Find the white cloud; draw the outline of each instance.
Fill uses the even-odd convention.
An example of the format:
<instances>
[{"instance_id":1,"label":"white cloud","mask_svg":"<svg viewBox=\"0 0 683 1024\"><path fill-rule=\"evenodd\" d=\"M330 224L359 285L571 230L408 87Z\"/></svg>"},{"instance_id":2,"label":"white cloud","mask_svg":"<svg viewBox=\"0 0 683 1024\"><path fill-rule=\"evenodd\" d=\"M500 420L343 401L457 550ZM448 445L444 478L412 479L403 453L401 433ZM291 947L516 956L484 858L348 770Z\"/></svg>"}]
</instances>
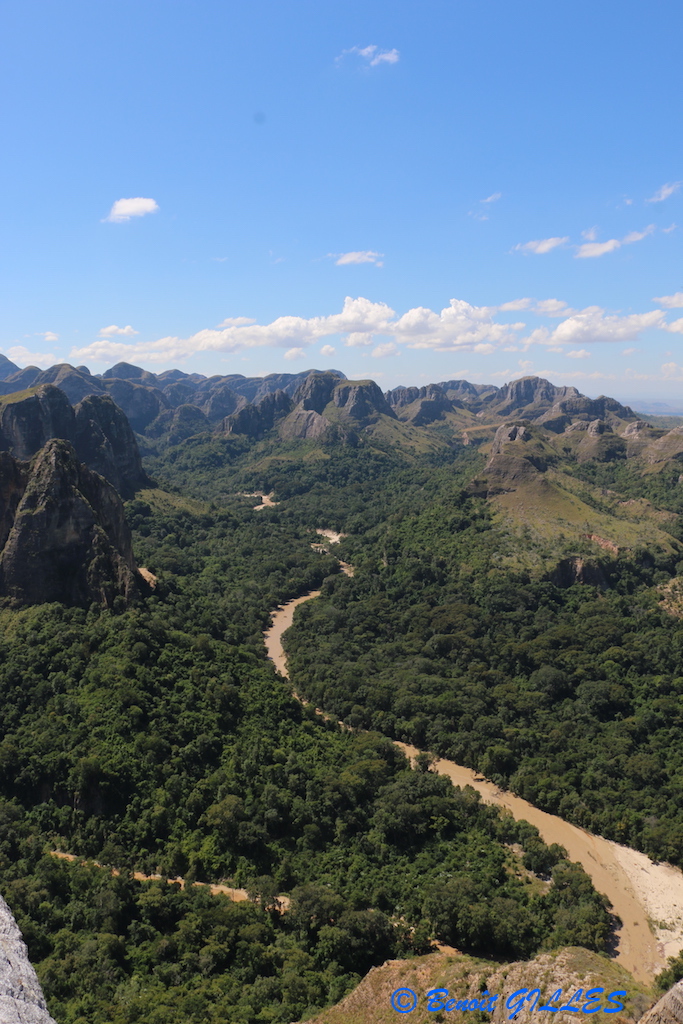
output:
<instances>
[{"instance_id":1,"label":"white cloud","mask_svg":"<svg viewBox=\"0 0 683 1024\"><path fill-rule=\"evenodd\" d=\"M668 234L672 232L676 229L677 225L673 222L669 227L665 228L662 229L663 233L667 233Z\"/></svg>"},{"instance_id":2,"label":"white cloud","mask_svg":"<svg viewBox=\"0 0 683 1024\"><path fill-rule=\"evenodd\" d=\"M398 62L400 58L400 53L397 49L385 50L381 50L375 43L363 48L357 47L353 47L343 50L341 54L336 58L337 62L341 61L347 55L355 55L366 61L369 66L374 67L383 64L394 64Z\"/></svg>"},{"instance_id":3,"label":"white cloud","mask_svg":"<svg viewBox=\"0 0 683 1024\"><path fill-rule=\"evenodd\" d=\"M633 244L643 239L655 231L655 225L651 224L641 232L634 231L629 233L622 239L611 239L603 243L593 242L588 242L578 247L575 258L596 258L618 249L625 245Z\"/></svg>"},{"instance_id":4,"label":"white cloud","mask_svg":"<svg viewBox=\"0 0 683 1024\"><path fill-rule=\"evenodd\" d=\"M392 341L378 345L372 352L372 356L376 358L383 358L392 356L400 353L398 348Z\"/></svg>"},{"instance_id":5,"label":"white cloud","mask_svg":"<svg viewBox=\"0 0 683 1024\"><path fill-rule=\"evenodd\" d=\"M424 307L415 307L400 315L384 303L362 298L346 297L341 312L315 317L282 316L267 324L259 324L246 317L229 318L218 328L201 330L186 338L170 336L147 342L104 337L84 347L72 350L70 358L78 361L164 363L180 361L203 353L216 352L233 354L266 347L286 350L288 359L299 358L310 345L320 345L337 336L347 348L376 349L383 355L389 352L385 345L392 343L400 348L445 352L466 351L488 354L497 349L528 348L533 344L578 351L595 342L630 342L649 328L683 332L683 318L667 326L663 309L624 316L608 313L596 305L576 313L560 300L528 300L532 310L540 315L565 317L554 327L540 326L524 338L519 335L526 326L523 322L503 323L495 319L500 307L475 306L463 300L453 299L444 309L437 311ZM521 299L503 305L528 308L527 300ZM332 345L324 344L321 355L332 355Z\"/></svg>"},{"instance_id":6,"label":"white cloud","mask_svg":"<svg viewBox=\"0 0 683 1024\"><path fill-rule=\"evenodd\" d=\"M328 345L324 345L320 351L321 355L326 357L330 357L334 355L336 351L335 347Z\"/></svg>"},{"instance_id":7,"label":"white cloud","mask_svg":"<svg viewBox=\"0 0 683 1024\"><path fill-rule=\"evenodd\" d=\"M370 263L379 266L383 266L381 260L384 254L369 250L364 251L353 251L341 254L337 253L330 253L328 256L335 259L336 266Z\"/></svg>"},{"instance_id":8,"label":"white cloud","mask_svg":"<svg viewBox=\"0 0 683 1024\"><path fill-rule=\"evenodd\" d=\"M661 366L662 376L667 379L683 380L683 368L674 362L669 362Z\"/></svg>"},{"instance_id":9,"label":"white cloud","mask_svg":"<svg viewBox=\"0 0 683 1024\"><path fill-rule=\"evenodd\" d=\"M533 312L539 315L546 316L553 318L572 315L575 311L570 308L564 300L548 299L546 300L540 300L536 302L533 308Z\"/></svg>"},{"instance_id":10,"label":"white cloud","mask_svg":"<svg viewBox=\"0 0 683 1024\"><path fill-rule=\"evenodd\" d=\"M519 251L537 254L545 254L560 246L562 246L569 242L569 236L564 237L554 237L538 240L532 240L526 243L517 244L514 248L515 251Z\"/></svg>"},{"instance_id":11,"label":"white cloud","mask_svg":"<svg viewBox=\"0 0 683 1024\"><path fill-rule=\"evenodd\" d=\"M678 292L672 295L668 295L653 298L653 301L667 308L683 308L683 292Z\"/></svg>"},{"instance_id":12,"label":"white cloud","mask_svg":"<svg viewBox=\"0 0 683 1024\"><path fill-rule=\"evenodd\" d=\"M139 332L133 329L131 325L128 325L124 327L120 327L116 325L111 325L102 329L98 332L100 336L107 337L118 335L123 336L133 336L138 334Z\"/></svg>"},{"instance_id":13,"label":"white cloud","mask_svg":"<svg viewBox=\"0 0 683 1024\"><path fill-rule=\"evenodd\" d=\"M502 197L502 192L495 192L486 198L479 201L485 204L496 202Z\"/></svg>"},{"instance_id":14,"label":"white cloud","mask_svg":"<svg viewBox=\"0 0 683 1024\"><path fill-rule=\"evenodd\" d=\"M42 368L47 368L62 361L61 357L51 352L49 353L35 352L28 350L25 346L17 345L6 349L5 353L9 359L21 366L32 365L38 366Z\"/></svg>"},{"instance_id":15,"label":"white cloud","mask_svg":"<svg viewBox=\"0 0 683 1024\"><path fill-rule=\"evenodd\" d=\"M362 298L346 297L341 313L309 318L283 316L266 325L253 323L231 324L221 329L203 329L188 338L169 336L154 341L128 344L110 339L97 341L87 346L73 350L71 357L106 362L113 360L164 362L186 359L200 352L236 352L263 347L287 348L308 346L333 335L343 335L347 347L372 346L375 335L382 335L410 348L444 351L473 348L485 344L501 345L514 343L524 323L502 324L494 320L495 307L477 307L456 298L439 313L423 307L414 308L399 317L389 306Z\"/></svg>"},{"instance_id":16,"label":"white cloud","mask_svg":"<svg viewBox=\"0 0 683 1024\"><path fill-rule=\"evenodd\" d=\"M579 350L572 350L567 353L567 356L574 359L581 359L590 358L591 354L585 349L581 349Z\"/></svg>"},{"instance_id":17,"label":"white cloud","mask_svg":"<svg viewBox=\"0 0 683 1024\"><path fill-rule=\"evenodd\" d=\"M587 241L595 241L597 237L597 227L595 226L586 230L581 233L583 238Z\"/></svg>"},{"instance_id":18,"label":"white cloud","mask_svg":"<svg viewBox=\"0 0 683 1024\"><path fill-rule=\"evenodd\" d=\"M53 342L59 340L59 336L57 333L50 331L40 332L42 336L46 342Z\"/></svg>"},{"instance_id":19,"label":"white cloud","mask_svg":"<svg viewBox=\"0 0 683 1024\"><path fill-rule=\"evenodd\" d=\"M554 299L537 300L526 297L504 303L498 306L497 310L503 312L528 310L540 316L552 317L553 318L572 315L575 311L563 300Z\"/></svg>"},{"instance_id":20,"label":"white cloud","mask_svg":"<svg viewBox=\"0 0 683 1024\"><path fill-rule=\"evenodd\" d=\"M651 328L666 328L663 310L656 310L642 314L633 314L624 316L614 315L606 315L602 308L593 306L573 315L559 324L552 332L544 327L537 329L525 340L529 343L556 345L582 345L603 342L621 342L634 340L645 330Z\"/></svg>"},{"instance_id":21,"label":"white cloud","mask_svg":"<svg viewBox=\"0 0 683 1024\"><path fill-rule=\"evenodd\" d=\"M620 248L622 244L618 239L612 239L602 243L593 242L584 244L579 247L574 258L592 258L599 257Z\"/></svg>"},{"instance_id":22,"label":"white cloud","mask_svg":"<svg viewBox=\"0 0 683 1024\"><path fill-rule=\"evenodd\" d=\"M237 317L233 318L227 318L217 325L218 328L239 327L255 323L254 318L242 317Z\"/></svg>"},{"instance_id":23,"label":"white cloud","mask_svg":"<svg viewBox=\"0 0 683 1024\"><path fill-rule=\"evenodd\" d=\"M653 196L646 200L647 203L656 203L661 202L667 199L681 188L683 181L676 181L678 182L667 183L663 185L655 192Z\"/></svg>"},{"instance_id":24,"label":"white cloud","mask_svg":"<svg viewBox=\"0 0 683 1024\"><path fill-rule=\"evenodd\" d=\"M655 231L655 224L651 224L641 232L633 231L629 233L623 238L622 243L624 245L632 244L643 239Z\"/></svg>"},{"instance_id":25,"label":"white cloud","mask_svg":"<svg viewBox=\"0 0 683 1024\"><path fill-rule=\"evenodd\" d=\"M514 300L501 304L498 308L499 311L521 311L529 309L532 304L533 300L529 298L523 298Z\"/></svg>"},{"instance_id":26,"label":"white cloud","mask_svg":"<svg viewBox=\"0 0 683 1024\"><path fill-rule=\"evenodd\" d=\"M155 212L159 209L158 205L155 200L150 198L137 197L135 198L123 198L115 201L105 221L117 223L127 221L133 217L138 217Z\"/></svg>"},{"instance_id":27,"label":"white cloud","mask_svg":"<svg viewBox=\"0 0 683 1024\"><path fill-rule=\"evenodd\" d=\"M633 347L629 347L629 348L624 349L621 354L625 356L628 356L633 354L637 352L637 348Z\"/></svg>"},{"instance_id":28,"label":"white cloud","mask_svg":"<svg viewBox=\"0 0 683 1024\"><path fill-rule=\"evenodd\" d=\"M284 358L288 360L293 360L300 359L305 357L305 352L303 348L299 347L295 347L290 349L284 353Z\"/></svg>"}]
</instances>

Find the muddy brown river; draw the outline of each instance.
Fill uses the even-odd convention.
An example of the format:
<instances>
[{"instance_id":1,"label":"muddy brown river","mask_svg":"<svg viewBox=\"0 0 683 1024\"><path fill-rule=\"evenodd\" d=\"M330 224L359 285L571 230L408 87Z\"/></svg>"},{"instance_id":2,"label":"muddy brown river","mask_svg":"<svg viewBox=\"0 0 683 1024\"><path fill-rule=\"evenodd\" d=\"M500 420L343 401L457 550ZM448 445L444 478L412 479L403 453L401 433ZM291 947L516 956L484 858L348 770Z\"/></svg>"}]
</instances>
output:
<instances>
[{"instance_id":1,"label":"muddy brown river","mask_svg":"<svg viewBox=\"0 0 683 1024\"><path fill-rule=\"evenodd\" d=\"M669 909L683 912L683 873L669 865L655 864L643 855L588 832L538 808L511 793L500 791L495 784L468 768L445 759L438 759L433 769L449 777L455 786L472 786L486 803L509 809L516 820L525 819L537 827L546 844L557 843L565 847L571 860L579 862L590 876L596 889L607 896L623 925L616 933L617 944L614 958L640 981L650 984L654 976L666 966L666 954L671 955L683 945L678 931L664 932L657 937L652 932L648 920L649 889L656 889L661 901L662 891L668 918L677 915L668 913ZM282 643L283 634L291 626L296 608L320 595L320 590L311 592L288 602L273 612L271 625L264 635L268 655L282 676L288 679L287 662ZM395 743L411 759L421 751L407 744ZM353 567L342 562L343 571L353 576ZM665 945L661 936L673 938Z\"/></svg>"}]
</instances>

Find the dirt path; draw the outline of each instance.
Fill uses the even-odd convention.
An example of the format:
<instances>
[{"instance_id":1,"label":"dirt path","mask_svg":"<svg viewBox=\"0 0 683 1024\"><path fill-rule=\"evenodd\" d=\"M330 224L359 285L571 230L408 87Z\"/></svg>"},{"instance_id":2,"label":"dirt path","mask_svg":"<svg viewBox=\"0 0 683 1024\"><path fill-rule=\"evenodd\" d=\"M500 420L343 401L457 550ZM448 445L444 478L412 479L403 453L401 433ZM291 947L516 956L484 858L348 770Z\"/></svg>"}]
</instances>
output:
<instances>
[{"instance_id":1,"label":"dirt path","mask_svg":"<svg viewBox=\"0 0 683 1024\"><path fill-rule=\"evenodd\" d=\"M241 492L237 496L250 497L257 497L261 499L261 503L253 506L253 510L261 510L270 507L275 507L281 503L273 500L273 492L267 495L256 492L251 493Z\"/></svg>"},{"instance_id":2,"label":"dirt path","mask_svg":"<svg viewBox=\"0 0 683 1024\"><path fill-rule=\"evenodd\" d=\"M647 984L666 966L666 957L677 954L683 947L683 872L667 864L655 863L644 855L595 835L537 808L523 799L499 790L495 785L470 769L445 759L438 759L434 766L436 771L447 776L458 786L470 785L479 792L484 801L508 809L516 820L526 820L535 825L546 843L557 843L565 847L571 860L579 862L590 876L596 889L607 896L623 925L616 933L616 960L639 980ZM286 656L282 644L282 636L292 623L295 610L302 604L320 595L320 591L313 591L281 606L273 613L271 625L264 635L268 655L281 675L288 679ZM413 759L421 751L409 745L397 742L397 746ZM353 567L341 563L347 575L353 575ZM656 929L655 935L651 932L648 916Z\"/></svg>"}]
</instances>

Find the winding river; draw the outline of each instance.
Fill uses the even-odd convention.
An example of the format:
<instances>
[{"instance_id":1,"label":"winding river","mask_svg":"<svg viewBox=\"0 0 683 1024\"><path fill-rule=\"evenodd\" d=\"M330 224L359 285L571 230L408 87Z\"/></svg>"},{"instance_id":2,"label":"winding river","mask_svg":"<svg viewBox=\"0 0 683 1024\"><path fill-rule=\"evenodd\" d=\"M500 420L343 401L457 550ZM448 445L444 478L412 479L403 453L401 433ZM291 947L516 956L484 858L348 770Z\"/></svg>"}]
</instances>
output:
<instances>
[{"instance_id":1,"label":"winding river","mask_svg":"<svg viewBox=\"0 0 683 1024\"><path fill-rule=\"evenodd\" d=\"M670 865L653 863L645 855L590 833L538 808L511 793L500 791L496 785L470 769L445 759L437 759L433 769L449 777L456 786L469 785L479 792L484 802L508 809L515 819L524 819L536 826L547 844L558 843L565 847L571 860L579 862L590 876L596 889L607 896L623 924L616 934L615 959L640 981L650 985L654 976L666 966L666 958L677 953L683 946L683 873ZM297 607L321 594L319 590L312 592L288 602L273 612L271 625L264 635L268 655L282 676L288 679L287 662L282 643L283 634L291 625ZM397 746L411 759L421 752L411 745L395 741ZM353 567L345 563L340 563L346 575L353 575ZM317 531L334 543L330 531ZM657 934L653 935L648 918L657 926Z\"/></svg>"}]
</instances>

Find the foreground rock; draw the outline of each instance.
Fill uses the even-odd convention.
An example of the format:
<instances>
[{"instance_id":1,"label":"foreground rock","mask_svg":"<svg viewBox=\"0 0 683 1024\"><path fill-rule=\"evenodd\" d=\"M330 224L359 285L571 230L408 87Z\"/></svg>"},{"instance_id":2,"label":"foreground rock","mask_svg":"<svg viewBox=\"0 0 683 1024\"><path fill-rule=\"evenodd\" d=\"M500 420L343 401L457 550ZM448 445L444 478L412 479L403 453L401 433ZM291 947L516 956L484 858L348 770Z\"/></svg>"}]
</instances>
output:
<instances>
[{"instance_id":1,"label":"foreground rock","mask_svg":"<svg viewBox=\"0 0 683 1024\"><path fill-rule=\"evenodd\" d=\"M133 556L131 538L120 497L111 484L79 462L70 443L51 439L30 463L19 462L6 452L0 454L0 594L20 604L33 604L57 601L73 605L88 605L93 602L109 607L117 596L129 599L144 591L147 587L138 572Z\"/></svg>"},{"instance_id":2,"label":"foreground rock","mask_svg":"<svg viewBox=\"0 0 683 1024\"><path fill-rule=\"evenodd\" d=\"M645 1014L641 1020L640 1024L681 1024L683 1020L683 981L679 981Z\"/></svg>"},{"instance_id":3,"label":"foreground rock","mask_svg":"<svg viewBox=\"0 0 683 1024\"><path fill-rule=\"evenodd\" d=\"M21 933L6 902L0 896L0 1024L55 1024L47 1009L45 1000L34 969L29 960L26 946L22 939Z\"/></svg>"},{"instance_id":4,"label":"foreground rock","mask_svg":"<svg viewBox=\"0 0 683 1024\"><path fill-rule=\"evenodd\" d=\"M64 392L50 383L33 390L10 395L0 401L0 448L23 460L30 459L51 439L58 438L71 441L79 459L92 469L103 476L126 498L132 496L135 490L149 483L143 470L136 440L126 416L109 396L88 396L73 408Z\"/></svg>"},{"instance_id":5,"label":"foreground rock","mask_svg":"<svg viewBox=\"0 0 683 1024\"><path fill-rule=\"evenodd\" d=\"M581 1008L585 1003L584 993L593 988L605 989L599 1004L606 1007L609 992L626 991L626 996L617 999L623 1004L623 1010L606 1015L599 1011L592 1019L637 1023L654 1000L652 991L634 980L630 974L612 961L580 947L566 947L536 957L529 961L504 964L494 963L455 953L438 953L409 960L394 960L371 970L355 990L339 1003L310 1020L309 1024L391 1024L401 1019L409 1020L411 1024L425 1024L429 1021L469 1021L473 1024L479 1019L478 1011L428 1010L426 995L430 990L439 989L449 993L448 997L457 1001L480 999L485 990L492 996L498 996L489 1019L496 1024L505 1023L514 1011L511 1007L506 1008L506 1000L521 989L541 989L539 1007L561 988L562 994L554 1003L559 1006L568 1004L575 993L581 988L577 1012L564 1011L560 1018L567 1024L587 1019ZM516 1024L532 1024L551 1019L550 1012L530 1012L531 1003L526 1002L515 1018ZM416 1007L408 1014L406 1001L399 1013L392 1005L392 996L398 989L409 990L417 996ZM667 1017L649 1020L647 1024L682 1024L683 1016ZM394 997L411 1001L408 993L403 997Z\"/></svg>"}]
</instances>

